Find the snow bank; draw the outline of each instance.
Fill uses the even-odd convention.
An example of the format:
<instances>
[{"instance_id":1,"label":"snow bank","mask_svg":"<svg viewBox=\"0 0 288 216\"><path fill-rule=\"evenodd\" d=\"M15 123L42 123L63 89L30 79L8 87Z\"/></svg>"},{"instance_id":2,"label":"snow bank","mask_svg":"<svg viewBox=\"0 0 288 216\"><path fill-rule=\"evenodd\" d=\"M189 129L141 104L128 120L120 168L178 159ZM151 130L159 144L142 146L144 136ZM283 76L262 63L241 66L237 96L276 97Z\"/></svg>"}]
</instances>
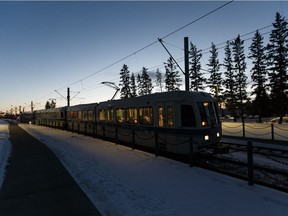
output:
<instances>
[{"instance_id":1,"label":"snow bank","mask_svg":"<svg viewBox=\"0 0 288 216\"><path fill-rule=\"evenodd\" d=\"M156 157L152 154L143 152L112 143L64 131L32 125L19 125L47 145L59 158L88 196L103 215L122 216L133 216L137 215L146 216L178 216L197 215L206 216L216 215L227 216L271 215L278 216L286 215L288 211L288 194L259 186L248 186L247 182L195 167L191 168L185 164L161 157Z\"/></svg>"},{"instance_id":2,"label":"snow bank","mask_svg":"<svg viewBox=\"0 0 288 216\"><path fill-rule=\"evenodd\" d=\"M4 178L5 174L5 170L10 153L11 149L11 144L9 140L9 136L8 123L3 120L0 120L0 190L3 183Z\"/></svg>"}]
</instances>

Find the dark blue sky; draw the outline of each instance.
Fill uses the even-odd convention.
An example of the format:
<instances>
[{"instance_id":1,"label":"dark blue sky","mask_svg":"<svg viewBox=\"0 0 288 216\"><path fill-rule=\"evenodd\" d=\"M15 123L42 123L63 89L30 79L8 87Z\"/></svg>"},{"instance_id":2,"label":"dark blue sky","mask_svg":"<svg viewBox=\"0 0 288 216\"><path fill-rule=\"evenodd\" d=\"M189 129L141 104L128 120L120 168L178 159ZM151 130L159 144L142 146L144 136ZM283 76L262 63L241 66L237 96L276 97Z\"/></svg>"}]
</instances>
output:
<instances>
[{"instance_id":1,"label":"dark blue sky","mask_svg":"<svg viewBox=\"0 0 288 216\"><path fill-rule=\"evenodd\" d=\"M67 103L55 90L65 96L68 85L72 91L72 95L80 92L71 102L72 104L94 102L110 99L114 93L114 90L100 84L103 81L112 81L119 84L119 73L123 64L127 64L131 72L138 73L144 66L155 71L157 67L164 73L163 64L169 57L159 42L127 58L125 57L137 51L193 21L224 4L224 1L209 1L159 2L117 1L59 2L55 1L47 2L0 2L0 44L1 98L0 111L10 111L11 107L27 106L33 100L37 109L43 108L47 100L51 98L56 98L58 107ZM242 35L272 24L277 11L287 18L288 2L284 1L268 1L260 2L236 1L164 39L167 47L177 60L183 57L183 39L186 35L199 49L205 49L210 47L212 42L218 44L230 39L235 38L238 34ZM204 54L202 68L205 70L209 54ZM244 46L249 47L252 40L246 40ZM219 49L219 57L223 56L223 49ZM271 31L271 27L263 30L263 33ZM126 60L117 62L122 58ZM245 37L250 38L252 34Z\"/></svg>"}]
</instances>

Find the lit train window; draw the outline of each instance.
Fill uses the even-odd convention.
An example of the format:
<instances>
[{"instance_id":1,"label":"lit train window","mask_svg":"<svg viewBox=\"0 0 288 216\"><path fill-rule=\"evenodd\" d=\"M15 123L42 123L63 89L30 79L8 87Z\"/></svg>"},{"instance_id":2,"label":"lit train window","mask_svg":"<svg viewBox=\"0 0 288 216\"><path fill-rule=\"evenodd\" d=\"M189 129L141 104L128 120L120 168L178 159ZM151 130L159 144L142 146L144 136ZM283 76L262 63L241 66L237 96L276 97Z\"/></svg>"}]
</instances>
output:
<instances>
[{"instance_id":1,"label":"lit train window","mask_svg":"<svg viewBox=\"0 0 288 216\"><path fill-rule=\"evenodd\" d=\"M70 115L71 119L76 119L77 117L77 112L75 111L71 111L71 117Z\"/></svg>"},{"instance_id":2,"label":"lit train window","mask_svg":"<svg viewBox=\"0 0 288 216\"><path fill-rule=\"evenodd\" d=\"M116 109L116 122L119 123L125 123L125 109Z\"/></svg>"},{"instance_id":3,"label":"lit train window","mask_svg":"<svg viewBox=\"0 0 288 216\"><path fill-rule=\"evenodd\" d=\"M192 106L188 105L181 105L181 119L182 127L196 127L196 123L194 111Z\"/></svg>"},{"instance_id":4,"label":"lit train window","mask_svg":"<svg viewBox=\"0 0 288 216\"><path fill-rule=\"evenodd\" d=\"M172 127L174 125L173 118L173 107L172 106L168 106L167 109L167 125L168 127Z\"/></svg>"},{"instance_id":5,"label":"lit train window","mask_svg":"<svg viewBox=\"0 0 288 216\"><path fill-rule=\"evenodd\" d=\"M93 116L93 111L88 111L88 120L93 120L94 119Z\"/></svg>"},{"instance_id":6,"label":"lit train window","mask_svg":"<svg viewBox=\"0 0 288 216\"><path fill-rule=\"evenodd\" d=\"M128 123L132 124L136 124L138 123L138 119L137 108L128 108L126 111L127 124Z\"/></svg>"},{"instance_id":7,"label":"lit train window","mask_svg":"<svg viewBox=\"0 0 288 216\"><path fill-rule=\"evenodd\" d=\"M113 116L114 118L113 113L113 109L107 109L106 112L107 121L112 122L113 120Z\"/></svg>"},{"instance_id":8,"label":"lit train window","mask_svg":"<svg viewBox=\"0 0 288 216\"><path fill-rule=\"evenodd\" d=\"M82 116L82 111L79 111L78 114L78 119L81 120L82 120L83 114Z\"/></svg>"},{"instance_id":9,"label":"lit train window","mask_svg":"<svg viewBox=\"0 0 288 216\"><path fill-rule=\"evenodd\" d=\"M164 110L162 106L161 106L159 107L158 108L158 125L159 127L163 127L164 125L164 119L163 118L164 114Z\"/></svg>"},{"instance_id":10,"label":"lit train window","mask_svg":"<svg viewBox=\"0 0 288 216\"><path fill-rule=\"evenodd\" d=\"M88 115L87 117L88 111L83 111L83 120L88 120Z\"/></svg>"},{"instance_id":11,"label":"lit train window","mask_svg":"<svg viewBox=\"0 0 288 216\"><path fill-rule=\"evenodd\" d=\"M99 116L99 121L105 121L105 110L99 110L99 114L98 112Z\"/></svg>"},{"instance_id":12,"label":"lit train window","mask_svg":"<svg viewBox=\"0 0 288 216\"><path fill-rule=\"evenodd\" d=\"M139 123L145 125L149 125L153 124L153 108L151 107L143 107L139 108Z\"/></svg>"}]
</instances>

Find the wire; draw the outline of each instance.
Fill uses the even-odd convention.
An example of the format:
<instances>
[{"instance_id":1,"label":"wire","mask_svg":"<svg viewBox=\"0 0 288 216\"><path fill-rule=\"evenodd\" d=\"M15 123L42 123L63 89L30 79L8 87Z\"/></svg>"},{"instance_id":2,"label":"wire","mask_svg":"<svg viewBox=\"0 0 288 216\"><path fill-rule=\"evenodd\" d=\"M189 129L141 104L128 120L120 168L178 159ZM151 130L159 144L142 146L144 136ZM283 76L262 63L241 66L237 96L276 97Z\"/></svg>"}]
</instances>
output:
<instances>
[{"instance_id":1,"label":"wire","mask_svg":"<svg viewBox=\"0 0 288 216\"><path fill-rule=\"evenodd\" d=\"M69 87L70 86L89 78L111 67L136 54L159 42L159 40L157 40L153 42L134 52L122 58L99 70L81 79L67 85L63 87L58 89L58 90ZM217 11L226 6L234 1L235 0L232 0L228 2L211 11L207 13L195 20L194 20L172 32L161 38L162 39L166 38L185 28L190 25L204 18Z\"/></svg>"},{"instance_id":2,"label":"wire","mask_svg":"<svg viewBox=\"0 0 288 216\"><path fill-rule=\"evenodd\" d=\"M162 40L172 35L181 30L194 23L204 18L217 11L233 2L235 0L231 0L233 1L230 1L226 3L211 11L207 13L195 20L190 22L187 24L172 32L161 38L159 39L163 39Z\"/></svg>"}]
</instances>

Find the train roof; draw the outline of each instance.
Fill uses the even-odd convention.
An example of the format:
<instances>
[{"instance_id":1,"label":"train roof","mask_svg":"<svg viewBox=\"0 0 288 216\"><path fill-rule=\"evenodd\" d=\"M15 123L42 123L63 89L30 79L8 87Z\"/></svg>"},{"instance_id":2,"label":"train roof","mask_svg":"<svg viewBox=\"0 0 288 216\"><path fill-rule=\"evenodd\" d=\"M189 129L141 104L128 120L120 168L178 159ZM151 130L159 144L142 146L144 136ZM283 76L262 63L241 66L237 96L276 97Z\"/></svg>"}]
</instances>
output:
<instances>
[{"instance_id":1,"label":"train roof","mask_svg":"<svg viewBox=\"0 0 288 216\"><path fill-rule=\"evenodd\" d=\"M40 113L43 112L50 112L61 111L67 109L67 111L80 110L78 109L83 110L88 109L90 110L99 105L107 106L107 103L120 104L136 104L134 103L148 104L152 101L155 102L184 101L188 100L203 101L217 101L210 94L206 92L184 91L172 91L168 92L159 92L147 95L139 96L136 97L113 100L109 100L98 103L80 104L67 107L67 106L63 107L48 109L37 110L36 112Z\"/></svg>"},{"instance_id":2,"label":"train roof","mask_svg":"<svg viewBox=\"0 0 288 216\"><path fill-rule=\"evenodd\" d=\"M80 104L67 107L67 111L80 110L78 109L83 110L87 109L91 110L91 108L93 108L99 104L97 103L90 103L88 104Z\"/></svg>"},{"instance_id":3,"label":"train roof","mask_svg":"<svg viewBox=\"0 0 288 216\"><path fill-rule=\"evenodd\" d=\"M216 101L209 93L205 92L182 91L181 91L173 91L169 92L160 92L152 94L141 96L129 98L114 100L107 101L98 103L100 107L101 105L106 106L108 102L109 103L116 105L117 104L135 104L139 103L144 104L148 104L153 101L154 102L159 102L159 103L163 102L184 101L212 101Z\"/></svg>"}]
</instances>

